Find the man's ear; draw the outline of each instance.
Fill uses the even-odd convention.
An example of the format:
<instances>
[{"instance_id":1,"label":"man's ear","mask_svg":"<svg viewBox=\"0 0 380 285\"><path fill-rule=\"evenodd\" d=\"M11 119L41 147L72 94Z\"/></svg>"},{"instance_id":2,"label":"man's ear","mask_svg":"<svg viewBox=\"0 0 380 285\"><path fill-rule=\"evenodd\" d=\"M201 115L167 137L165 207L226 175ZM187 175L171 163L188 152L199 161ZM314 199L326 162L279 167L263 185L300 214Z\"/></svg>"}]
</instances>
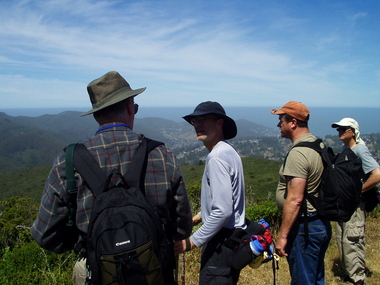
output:
<instances>
[{"instance_id":1,"label":"man's ear","mask_svg":"<svg viewBox=\"0 0 380 285\"><path fill-rule=\"evenodd\" d=\"M134 115L134 102L132 100L128 100L127 103L127 109L128 115Z\"/></svg>"},{"instance_id":2,"label":"man's ear","mask_svg":"<svg viewBox=\"0 0 380 285\"><path fill-rule=\"evenodd\" d=\"M293 118L292 118L291 122L292 124L292 128L296 128L294 127L298 126L298 122L297 119Z\"/></svg>"},{"instance_id":3,"label":"man's ear","mask_svg":"<svg viewBox=\"0 0 380 285\"><path fill-rule=\"evenodd\" d=\"M217 120L217 126L223 128L224 123L224 119L222 118L221 118Z\"/></svg>"}]
</instances>

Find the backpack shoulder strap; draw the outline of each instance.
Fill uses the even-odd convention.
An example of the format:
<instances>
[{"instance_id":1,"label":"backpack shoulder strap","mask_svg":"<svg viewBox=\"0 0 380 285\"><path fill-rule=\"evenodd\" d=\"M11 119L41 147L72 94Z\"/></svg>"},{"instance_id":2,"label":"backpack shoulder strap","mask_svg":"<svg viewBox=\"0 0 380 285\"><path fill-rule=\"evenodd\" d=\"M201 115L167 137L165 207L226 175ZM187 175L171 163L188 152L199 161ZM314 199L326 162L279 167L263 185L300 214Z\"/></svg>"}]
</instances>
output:
<instances>
[{"instance_id":1,"label":"backpack shoulder strap","mask_svg":"<svg viewBox=\"0 0 380 285\"><path fill-rule=\"evenodd\" d=\"M333 163L335 158L335 156L334 152L331 147L327 147L323 142L321 139L318 139L313 142L301 142L293 147L302 146L311 148L317 152L321 155L324 166L329 163Z\"/></svg>"},{"instance_id":2,"label":"backpack shoulder strap","mask_svg":"<svg viewBox=\"0 0 380 285\"><path fill-rule=\"evenodd\" d=\"M124 176L129 186L139 188L141 180L142 175L141 174L142 171L146 169L146 164L147 164L146 160L148 152L148 143L147 141L144 137L134 156L127 172Z\"/></svg>"},{"instance_id":3,"label":"backpack shoulder strap","mask_svg":"<svg viewBox=\"0 0 380 285\"><path fill-rule=\"evenodd\" d=\"M323 144L322 140L320 139L316 139L315 141L311 142L305 142L307 141L301 142L293 146L292 148L297 147L307 147L311 148L316 151L320 153L322 150L321 143Z\"/></svg>"},{"instance_id":4,"label":"backpack shoulder strap","mask_svg":"<svg viewBox=\"0 0 380 285\"><path fill-rule=\"evenodd\" d=\"M134 156L130 166L130 170L125 174L126 180L130 186L139 187L145 196L145 191L144 186L147 164L147 159L148 155L151 151L159 146L164 144L161 142L144 137L140 145Z\"/></svg>"},{"instance_id":5,"label":"backpack shoulder strap","mask_svg":"<svg viewBox=\"0 0 380 285\"><path fill-rule=\"evenodd\" d=\"M92 192L96 199L103 191L105 189L106 183L108 177L105 172L101 169L99 165L95 159L88 150L82 143L78 143L75 148L75 153L73 161L76 169L80 174L85 181L89 188Z\"/></svg>"},{"instance_id":6,"label":"backpack shoulder strap","mask_svg":"<svg viewBox=\"0 0 380 285\"><path fill-rule=\"evenodd\" d=\"M286 155L284 159L284 160L283 164L285 168L285 166L287 159L288 156L291 150L296 147L307 147L311 148L320 153L321 153L321 149L320 144L322 141L321 139L318 139L313 142L301 142L291 147L287 154Z\"/></svg>"},{"instance_id":7,"label":"backpack shoulder strap","mask_svg":"<svg viewBox=\"0 0 380 285\"><path fill-rule=\"evenodd\" d=\"M148 156L149 153L156 148L161 145L164 145L164 143L144 137L142 143L143 144L147 143L146 144L146 146L142 146L145 151L145 154L139 154L139 160L143 159L143 164L141 170L139 166L135 166L131 165L131 170L127 173L127 177L128 177L133 180L130 180L126 179L129 184L130 185L134 185L135 187L139 186L140 189L144 195L145 197L145 179L147 166ZM139 171L135 170L136 169L140 169Z\"/></svg>"},{"instance_id":8,"label":"backpack shoulder strap","mask_svg":"<svg viewBox=\"0 0 380 285\"><path fill-rule=\"evenodd\" d=\"M106 186L108 176L100 167L97 162L88 150L83 144L77 144L75 148L74 165L77 170L81 175L96 198L98 196L103 192ZM130 169L126 175L128 184L137 187L140 185L141 177L145 179L146 157L149 152L164 143L148 139L144 137L133 158ZM141 175L143 170L145 175Z\"/></svg>"},{"instance_id":9,"label":"backpack shoulder strap","mask_svg":"<svg viewBox=\"0 0 380 285\"><path fill-rule=\"evenodd\" d=\"M161 145L166 145L162 142L150 139L145 137L145 139L147 142L147 151L148 153L152 151L154 149Z\"/></svg>"},{"instance_id":10,"label":"backpack shoulder strap","mask_svg":"<svg viewBox=\"0 0 380 285\"><path fill-rule=\"evenodd\" d=\"M76 186L73 163L74 150L76 146L76 142L66 147L65 151L65 155L66 181L66 188L69 194L74 191L77 191Z\"/></svg>"},{"instance_id":11,"label":"backpack shoulder strap","mask_svg":"<svg viewBox=\"0 0 380 285\"><path fill-rule=\"evenodd\" d=\"M69 217L67 222L67 226L71 227L75 225L76 205L77 205L76 201L77 195L76 181L75 180L73 162L74 152L75 146L76 148L76 143L72 144L70 144L65 150L65 157L66 185L66 189L69 195L68 205L69 213Z\"/></svg>"},{"instance_id":12,"label":"backpack shoulder strap","mask_svg":"<svg viewBox=\"0 0 380 285\"><path fill-rule=\"evenodd\" d=\"M314 150L320 154L323 158L323 154L322 149L327 146L322 147L323 143L321 139L316 139L315 141L311 142L301 142L293 146L292 147L285 158L284 162L284 166L285 166L286 160L288 155L291 150L292 149L296 147L308 147ZM308 234L307 213L307 205L306 200L310 200L311 195L305 189L305 193L304 198L302 204L302 208L301 210L304 216L303 218L305 234L308 238ZM305 242L309 242L307 238Z\"/></svg>"}]
</instances>

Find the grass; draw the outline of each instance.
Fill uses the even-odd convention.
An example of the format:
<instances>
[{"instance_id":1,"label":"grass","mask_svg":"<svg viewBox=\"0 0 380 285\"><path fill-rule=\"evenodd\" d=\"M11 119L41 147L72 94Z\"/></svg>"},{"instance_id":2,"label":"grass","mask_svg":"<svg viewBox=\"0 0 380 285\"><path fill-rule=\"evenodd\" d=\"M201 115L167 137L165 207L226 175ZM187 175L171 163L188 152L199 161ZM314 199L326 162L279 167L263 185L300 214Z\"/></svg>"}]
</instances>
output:
<instances>
[{"instance_id":1,"label":"grass","mask_svg":"<svg viewBox=\"0 0 380 285\"><path fill-rule=\"evenodd\" d=\"M258 198L273 200L278 178L279 163L277 162L256 158L242 158L245 174L247 206L251 206ZM44 184L51 166L45 166L11 172L0 173L0 200L11 196L31 197L39 203ZM367 251L367 264L368 272L367 285L371 285L380 284L380 234L379 225L380 217L376 217L372 215L367 220L366 225ZM273 284L272 263L266 263L256 270L248 267L242 270L239 282L239 284ZM340 279L342 272L338 264L339 254L336 246L335 237L333 237L325 258L326 280L326 284L331 285L336 285L342 283ZM186 285L198 284L198 280L200 256L200 249L185 253L185 273ZM180 167L182 168L187 186L190 188L194 185L194 193L191 194L199 200L199 185L201 180L204 167L203 165L185 165ZM285 258L281 258L279 264L279 269L276 273L276 285L289 284L290 280L287 262ZM179 272L179 277L181 277L182 269L180 261ZM380 215L380 205L376 211ZM181 278L179 278L179 284L182 284Z\"/></svg>"},{"instance_id":2,"label":"grass","mask_svg":"<svg viewBox=\"0 0 380 285\"><path fill-rule=\"evenodd\" d=\"M366 284L369 285L375 285L380 284L380 255L380 231L378 230L379 218L368 217L366 224L366 235L367 243L366 248L367 258L366 263L368 274ZM337 285L342 283L341 279L342 271L338 264L339 254L336 244L334 233L325 257L325 284L332 285ZM244 285L257 284L273 284L273 280L272 261L263 265L257 269L253 269L248 266L242 270L238 284ZM196 249L185 254L185 284L188 285L198 284L198 279L200 264L200 249ZM290 280L288 266L287 262L285 258L280 258L279 264L279 268L276 272L276 284L280 285L285 284L290 284ZM179 284L182 285L181 277L182 273L181 266L182 255L179 258Z\"/></svg>"}]
</instances>

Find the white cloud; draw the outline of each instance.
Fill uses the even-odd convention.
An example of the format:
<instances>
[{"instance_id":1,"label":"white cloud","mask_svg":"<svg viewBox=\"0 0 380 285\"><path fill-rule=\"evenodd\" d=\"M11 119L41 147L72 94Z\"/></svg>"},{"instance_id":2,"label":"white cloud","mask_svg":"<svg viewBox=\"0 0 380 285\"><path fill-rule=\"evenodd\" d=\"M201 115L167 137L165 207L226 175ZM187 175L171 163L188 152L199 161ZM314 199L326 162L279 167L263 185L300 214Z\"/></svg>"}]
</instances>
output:
<instances>
[{"instance_id":1,"label":"white cloud","mask_svg":"<svg viewBox=\"0 0 380 285\"><path fill-rule=\"evenodd\" d=\"M369 58L358 57L354 39L345 31L340 30L342 19L332 17L328 24L319 26L310 14L302 13L296 14L289 8L239 1L217 5L213 2L194 1L190 3L178 1L79 1L69 0L33 1L15 1L6 4L4 9L0 9L0 38L4 48L0 53L1 79L0 93L8 107L23 103L37 106L49 104L56 106L66 103L89 105L87 96L80 97L88 82L110 70L117 70L128 80L133 88L148 86L147 90L139 100L146 104L167 106L168 102L174 106L191 105L204 100L207 96L225 101L233 105L254 105L261 106L274 105L287 99L306 98L316 105L340 104L345 96L358 91L358 84L350 87L350 82L366 80L361 73L365 64L367 70L371 70L374 61ZM369 92L378 94L379 81L367 83ZM365 12L353 14L352 21L368 16ZM367 104L365 100L356 100L358 104ZM64 93L66 97L65 102L59 100ZM361 31L355 31L356 40ZM12 98L23 98L26 89L25 100ZM329 12L321 9L320 14Z\"/></svg>"},{"instance_id":2,"label":"white cloud","mask_svg":"<svg viewBox=\"0 0 380 285\"><path fill-rule=\"evenodd\" d=\"M348 17L352 20L355 21L358 19L362 18L367 17L368 13L364 12L360 12L356 14L351 16L352 17Z\"/></svg>"}]
</instances>

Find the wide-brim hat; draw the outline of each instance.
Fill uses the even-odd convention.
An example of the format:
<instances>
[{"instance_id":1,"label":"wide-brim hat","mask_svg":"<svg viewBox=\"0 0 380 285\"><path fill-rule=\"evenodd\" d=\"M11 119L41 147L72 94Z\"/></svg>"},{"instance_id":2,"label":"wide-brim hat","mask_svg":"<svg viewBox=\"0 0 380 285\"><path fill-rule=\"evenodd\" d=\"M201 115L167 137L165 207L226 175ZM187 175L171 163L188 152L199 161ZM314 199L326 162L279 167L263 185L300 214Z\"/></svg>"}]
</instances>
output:
<instances>
[{"instance_id":1,"label":"wide-brim hat","mask_svg":"<svg viewBox=\"0 0 380 285\"><path fill-rule=\"evenodd\" d=\"M274 109L270 111L273 115L274 114L278 115L287 114L301 121L307 122L309 119L310 113L308 108L303 103L295 101L290 101L278 109Z\"/></svg>"},{"instance_id":2,"label":"wide-brim hat","mask_svg":"<svg viewBox=\"0 0 380 285\"><path fill-rule=\"evenodd\" d=\"M191 124L191 119L196 116L200 116L210 114L212 114L220 118L224 119L223 129L224 139L229 139L234 138L237 134L237 127L235 121L231 118L227 116L225 111L223 107L217 102L206 101L201 103L194 109L193 113L190 114L183 117L187 122Z\"/></svg>"},{"instance_id":3,"label":"wide-brim hat","mask_svg":"<svg viewBox=\"0 0 380 285\"><path fill-rule=\"evenodd\" d=\"M145 91L146 87L134 90L130 86L128 82L116 71L110 71L101 77L92 81L88 84L87 89L92 105L92 109L85 113L80 115L83 116L91 114L126 99L137 95Z\"/></svg>"}]
</instances>

